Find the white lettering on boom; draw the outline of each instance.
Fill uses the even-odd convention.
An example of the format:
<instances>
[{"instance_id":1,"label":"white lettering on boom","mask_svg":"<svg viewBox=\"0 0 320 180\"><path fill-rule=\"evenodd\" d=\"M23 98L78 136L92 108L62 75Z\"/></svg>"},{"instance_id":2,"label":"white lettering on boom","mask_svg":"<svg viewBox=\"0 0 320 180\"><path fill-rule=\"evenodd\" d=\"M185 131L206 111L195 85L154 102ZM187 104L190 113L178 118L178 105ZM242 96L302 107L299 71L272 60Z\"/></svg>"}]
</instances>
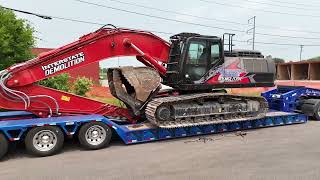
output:
<instances>
[{"instance_id":1,"label":"white lettering on boom","mask_svg":"<svg viewBox=\"0 0 320 180\"><path fill-rule=\"evenodd\" d=\"M42 66L42 70L44 71L46 77L47 76L48 76L56 73L63 70L67 69L71 67L79 64L85 61L85 54L82 52L76 54L65 58L54 62L47 65Z\"/></svg>"}]
</instances>

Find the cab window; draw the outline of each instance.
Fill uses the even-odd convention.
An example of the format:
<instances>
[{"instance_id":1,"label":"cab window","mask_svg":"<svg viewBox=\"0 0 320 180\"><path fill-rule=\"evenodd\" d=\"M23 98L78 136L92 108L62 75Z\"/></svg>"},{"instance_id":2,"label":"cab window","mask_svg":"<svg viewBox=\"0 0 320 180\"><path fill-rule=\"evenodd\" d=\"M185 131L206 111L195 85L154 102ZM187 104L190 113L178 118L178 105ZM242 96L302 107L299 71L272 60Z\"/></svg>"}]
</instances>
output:
<instances>
[{"instance_id":1,"label":"cab window","mask_svg":"<svg viewBox=\"0 0 320 180\"><path fill-rule=\"evenodd\" d=\"M211 56L210 61L211 65L214 65L219 62L220 58L220 46L217 42L217 44L212 44L211 47Z\"/></svg>"},{"instance_id":2,"label":"cab window","mask_svg":"<svg viewBox=\"0 0 320 180\"><path fill-rule=\"evenodd\" d=\"M195 81L200 79L204 76L207 71L209 57L210 55L208 51L208 47L206 49L207 43L206 41L197 40L193 40L192 42L191 40L187 51L187 57L185 71L185 76L189 79Z\"/></svg>"},{"instance_id":3,"label":"cab window","mask_svg":"<svg viewBox=\"0 0 320 180\"><path fill-rule=\"evenodd\" d=\"M206 50L205 45L206 47L206 43L204 42L191 42L189 47L188 54L187 64L206 64L206 59L207 53L205 52Z\"/></svg>"}]
</instances>

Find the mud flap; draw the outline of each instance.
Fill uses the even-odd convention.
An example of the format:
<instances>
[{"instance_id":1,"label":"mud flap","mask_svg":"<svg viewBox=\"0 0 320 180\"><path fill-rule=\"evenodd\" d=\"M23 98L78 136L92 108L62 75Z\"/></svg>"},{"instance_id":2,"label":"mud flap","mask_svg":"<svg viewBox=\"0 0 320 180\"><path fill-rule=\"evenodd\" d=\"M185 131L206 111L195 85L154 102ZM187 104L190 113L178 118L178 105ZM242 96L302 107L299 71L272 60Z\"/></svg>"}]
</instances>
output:
<instances>
[{"instance_id":1,"label":"mud flap","mask_svg":"<svg viewBox=\"0 0 320 180\"><path fill-rule=\"evenodd\" d=\"M109 68L107 72L109 87L112 95L125 103L127 107L131 109L135 116L142 115L142 111L141 111L150 98L154 96L159 90L161 86L160 82L161 80L159 73L153 69L148 67L123 67L119 68Z\"/></svg>"}]
</instances>

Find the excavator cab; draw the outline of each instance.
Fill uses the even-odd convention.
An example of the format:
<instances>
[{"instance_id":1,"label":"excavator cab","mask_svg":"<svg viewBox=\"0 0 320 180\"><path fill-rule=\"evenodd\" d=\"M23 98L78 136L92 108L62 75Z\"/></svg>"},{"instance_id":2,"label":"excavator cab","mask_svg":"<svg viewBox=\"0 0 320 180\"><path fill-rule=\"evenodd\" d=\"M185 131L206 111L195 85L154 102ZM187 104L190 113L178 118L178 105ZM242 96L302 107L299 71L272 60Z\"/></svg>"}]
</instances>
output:
<instances>
[{"instance_id":1,"label":"excavator cab","mask_svg":"<svg viewBox=\"0 0 320 180\"><path fill-rule=\"evenodd\" d=\"M221 38L214 36L205 36L197 34L191 33L181 33L171 37L171 47L169 63L167 65L167 75L165 79L166 84L175 88L181 89L196 90L196 86L200 84L201 79L208 73L210 69L220 66L224 63L224 57L223 42Z\"/></svg>"},{"instance_id":2,"label":"excavator cab","mask_svg":"<svg viewBox=\"0 0 320 180\"><path fill-rule=\"evenodd\" d=\"M214 89L219 88L261 87L270 87L274 85L275 75L275 66L273 60L265 58L259 51L247 50L232 50L232 38L233 34L231 34L231 41L229 38L229 50L225 51L224 48L224 38L220 38L215 36L207 36L190 33L181 33L171 37L171 42L170 57L167 66L167 72L163 83L172 87L182 92L210 92Z\"/></svg>"}]
</instances>

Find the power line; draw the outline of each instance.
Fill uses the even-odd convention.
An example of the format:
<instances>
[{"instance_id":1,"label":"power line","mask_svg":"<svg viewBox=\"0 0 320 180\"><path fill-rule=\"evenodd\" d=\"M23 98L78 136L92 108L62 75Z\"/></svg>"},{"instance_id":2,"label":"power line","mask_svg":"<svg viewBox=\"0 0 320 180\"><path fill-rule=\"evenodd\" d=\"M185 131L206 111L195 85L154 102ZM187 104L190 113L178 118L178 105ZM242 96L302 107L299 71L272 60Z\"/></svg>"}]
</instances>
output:
<instances>
[{"instance_id":1,"label":"power line","mask_svg":"<svg viewBox=\"0 0 320 180\"><path fill-rule=\"evenodd\" d=\"M197 23L190 22L179 20L163 17L153 15L149 14L141 13L139 12L122 9L110 6L108 6L101 4L93 3L81 0L72 0L82 3L92 5L106 8L111 9L128 13L144 16L154 18L168 21L181 23L186 24L199 26L216 29L231 31L245 33L245 31L236 29L225 28L217 26L213 26Z\"/></svg>"},{"instance_id":2,"label":"power line","mask_svg":"<svg viewBox=\"0 0 320 180\"><path fill-rule=\"evenodd\" d=\"M255 44L259 44L270 45L287 46L301 46L301 44L297 44L285 43L280 43L266 42L256 41ZM320 45L320 44L306 44L302 46L315 47L319 47ZM244 43L248 43L248 41L238 40L234 40L232 41Z\"/></svg>"},{"instance_id":3,"label":"power line","mask_svg":"<svg viewBox=\"0 0 320 180\"><path fill-rule=\"evenodd\" d=\"M216 4L222 6L234 7L244 9L249 9L261 12L271 13L276 14L286 15L307 17L320 18L320 15L313 15L303 14L299 14L284 12L274 11L262 9L252 8L253 7L242 6L234 4L225 3L217 2L210 0L211 1L207 0L198 0L206 3Z\"/></svg>"},{"instance_id":4,"label":"power line","mask_svg":"<svg viewBox=\"0 0 320 180\"><path fill-rule=\"evenodd\" d=\"M313 6L314 8L314 2L312 5L300 3L290 2L284 1L274 0L270 0L268 1L275 2L285 4L291 4L301 6L307 6L305 7Z\"/></svg>"},{"instance_id":5,"label":"power line","mask_svg":"<svg viewBox=\"0 0 320 180\"><path fill-rule=\"evenodd\" d=\"M55 16L50 16L53 18L61 20L74 22L87 24L96 25L104 26L107 23L101 23L97 22L87 21L75 19L68 18ZM174 33L165 32L161 31L151 30L143 30L146 31L150 31L150 32L162 34L173 35ZM129 29L133 29L135 28L131 28Z\"/></svg>"},{"instance_id":6,"label":"power line","mask_svg":"<svg viewBox=\"0 0 320 180\"><path fill-rule=\"evenodd\" d=\"M243 0L251 3L260 4L267 5L269 6L280 7L292 9L301 10L317 11L319 10L316 9L312 9L308 8L298 7L283 5L276 4L265 2L260 2L249 0Z\"/></svg>"},{"instance_id":7,"label":"power line","mask_svg":"<svg viewBox=\"0 0 320 180\"><path fill-rule=\"evenodd\" d=\"M101 26L105 25L105 23L101 23L89 21L80 20L76 19L67 18L54 16L50 16L53 18L65 21L69 21L74 22L87 24L96 25L101 25ZM300 46L301 44L280 43L266 42L254 42L258 44L272 45L289 46ZM144 31L149 31L155 33L170 35L173 35L177 33L162 31L150 30L146 30ZM320 44L306 44L303 46L307 46L311 47L313 46L315 47L320 46ZM248 41L235 40L233 40L237 42L248 43ZM132 29L136 29L134 28L129 28Z\"/></svg>"},{"instance_id":8,"label":"power line","mask_svg":"<svg viewBox=\"0 0 320 180\"><path fill-rule=\"evenodd\" d=\"M67 18L58 16L52 16L44 15L51 18L49 19L56 19L66 21L81 23L95 25L101 25L99 26L105 25L105 23L101 23L97 22L88 21L76 19ZM280 43L264 42L256 42L254 43L261 44L275 45L290 46L299 46L302 44L284 44ZM177 33L167 32L152 30L146 30L144 31L148 31L162 34L173 35ZM31 14L32 15L37 13L32 13L25 11L19 10L16 12L19 12L27 14ZM319 45L315 44L304 44L304 46L312 46L317 47L315 46L320 46L320 43ZM247 43L247 41L234 40L234 41L239 42ZM132 29L134 29L133 27Z\"/></svg>"},{"instance_id":9,"label":"power line","mask_svg":"<svg viewBox=\"0 0 320 180\"><path fill-rule=\"evenodd\" d=\"M126 4L138 7L140 7L157 10L159 11L171 13L178 14L191 17L199 18L203 19L212 20L229 23L235 24L242 25L246 26L247 24L237 22L233 21L221 20L213 18L209 18L201 16L197 16L184 13L174 12L176 11L165 10L157 8L152 8L154 7L140 5L132 3L125 2L117 0L108 0L111 1L117 2L119 3ZM261 28L262 27L268 29L272 29L276 28L282 30L297 32L301 32L310 33L320 34L320 32L312 31L303 31L291 29L281 28L275 26L261 25L259 26L257 26L257 28ZM20 10L0 6L2 8L14 11L31 15L34 15L44 19L50 19L50 17L43 15ZM58 19L62 17L54 17ZM303 37L296 37L298 38L302 38L306 39ZM262 35L268 35L266 34L259 34ZM285 37L287 36L283 36L281 37ZM100 25L99 22L98 24ZM273 34L272 36L274 36ZM311 39L313 39L312 37Z\"/></svg>"},{"instance_id":10,"label":"power line","mask_svg":"<svg viewBox=\"0 0 320 180\"><path fill-rule=\"evenodd\" d=\"M99 6L97 7L102 7L115 10L133 14L135 14L148 17L164 20L169 21L182 23L192 25L200 26L209 28L225 30L237 32L245 33L246 31L236 29L222 28L224 27L205 25L206 24L195 23L179 20L163 17L153 15L149 14L142 13L134 11L127 10L101 4L95 3L90 2L82 0L72 0L78 2L90 5ZM265 36L269 36L285 38L302 39L308 39L319 40L320 38L312 37L305 37L295 36L279 35L275 34L259 33L257 31L256 35L257 34Z\"/></svg>"},{"instance_id":11,"label":"power line","mask_svg":"<svg viewBox=\"0 0 320 180\"><path fill-rule=\"evenodd\" d=\"M74 22L88 24L96 25L100 25L102 26L106 24L96 22L80 20L67 18L54 16L50 16L53 18L61 20ZM295 44L281 43L263 42L256 42L254 43L261 44L273 45L290 46L299 46L302 44ZM170 35L173 35L177 33L163 31L149 30L143 30L145 31L149 31L155 33ZM320 46L320 43L319 45L315 44L307 44L303 46ZM233 41L239 42L248 43L248 41L235 40ZM134 28L129 28L132 29L136 29Z\"/></svg>"},{"instance_id":12,"label":"power line","mask_svg":"<svg viewBox=\"0 0 320 180\"><path fill-rule=\"evenodd\" d=\"M61 17L51 16L52 17L61 20L70 21L80 23L90 24L95 25L104 25L106 24L96 22L86 21L73 19ZM256 42L254 43L261 44L272 45L289 46L299 46L302 44L295 44L281 43L263 42ZM155 33L170 35L173 35L177 33L169 32L160 31L152 30L146 30L144 31L149 31ZM317 47L315 46L320 46L320 43L319 45L315 44L307 44L303 46L312 46ZM235 40L233 40L237 42L248 43L247 41ZM135 28L131 28L129 29L133 29Z\"/></svg>"},{"instance_id":13,"label":"power line","mask_svg":"<svg viewBox=\"0 0 320 180\"><path fill-rule=\"evenodd\" d=\"M102 26L106 24L104 23L95 22L82 20L68 18L56 16L40 15L46 17L46 19L52 20L53 18L56 19L67 21L81 23L94 25L98 25ZM0 6L2 8L18 12L31 15L38 15L40 14L33 13L26 11L18 10L10 8L5 8L7 7ZM150 30L150 33L151 32L163 34L168 34L173 35L174 33L163 32L161 31ZM37 39L42 40L44 40L37 37L36 38ZM36 31L34 32L38 33L40 32ZM145 30L148 31L149 31L149 30Z\"/></svg>"},{"instance_id":14,"label":"power line","mask_svg":"<svg viewBox=\"0 0 320 180\"><path fill-rule=\"evenodd\" d=\"M183 21L167 18L151 15L141 13L132 11L125 10L117 8L107 6L94 3L92 3L80 0L74 0L84 3L99 6L113 9L127 12L145 16L161 19L171 21L183 23L188 24L201 26L211 28L226 30L234 31L239 32L246 32L240 30L230 29L214 26L207 25L196 23L189 22ZM281 35L262 33L255 33L257 34L265 36L269 36L286 38L303 39L320 39L320 38L313 38L305 37L291 36ZM50 16L46 16L35 13L30 13L32 12L25 11L9 8L4 7L4 8L15 11L27 14L34 15L39 16L37 17L42 17L46 19L50 19L51 18ZM73 20L66 18L54 16L51 16L57 19L67 20L72 21L83 21L81 20ZM90 24L103 25L102 23L96 23L90 22Z\"/></svg>"},{"instance_id":15,"label":"power line","mask_svg":"<svg viewBox=\"0 0 320 180\"><path fill-rule=\"evenodd\" d=\"M166 10L158 8L153 7L151 6L147 6L135 3L130 2L126 2L118 0L108 0L110 1L128 5L141 8L148 9L157 10L155 11L163 12L180 15L191 17L208 20L221 22L226 23L235 24L245 26L247 26L247 24L245 23L236 22L236 21L223 20L215 18L209 18L204 16L200 16L184 13L177 12L172 10ZM320 32L312 31L304 31L291 29L272 26L266 25L259 25L261 26L257 26L257 28L262 29L272 29L276 28L282 30L290 31L294 32L298 32L311 33L320 34Z\"/></svg>"},{"instance_id":16,"label":"power line","mask_svg":"<svg viewBox=\"0 0 320 180\"><path fill-rule=\"evenodd\" d=\"M316 34L320 34L320 31L312 31L302 30L304 31L300 30L293 29L283 28L278 26L264 25L260 25L256 27L259 29L276 29L295 32L309 33Z\"/></svg>"},{"instance_id":17,"label":"power line","mask_svg":"<svg viewBox=\"0 0 320 180\"><path fill-rule=\"evenodd\" d=\"M153 7L151 6L147 6L135 3L130 2L126 2L118 0L110 0L108 1L116 2L122 4L130 5L131 6L138 7L146 9L150 9L158 11L163 12L174 14L186 16L191 17L202 19L209 20L217 21L225 23L229 23L234 24L246 26L247 24L234 21L223 20L215 18L211 18L203 16L199 16L185 13L178 12L171 10L166 10L158 8Z\"/></svg>"},{"instance_id":18,"label":"power line","mask_svg":"<svg viewBox=\"0 0 320 180\"><path fill-rule=\"evenodd\" d=\"M315 40L320 40L320 38L314 37L306 37L298 36L294 36L280 35L276 34L260 33L255 33L263 36L271 36L276 37L287 38L296 39L300 39Z\"/></svg>"}]
</instances>

